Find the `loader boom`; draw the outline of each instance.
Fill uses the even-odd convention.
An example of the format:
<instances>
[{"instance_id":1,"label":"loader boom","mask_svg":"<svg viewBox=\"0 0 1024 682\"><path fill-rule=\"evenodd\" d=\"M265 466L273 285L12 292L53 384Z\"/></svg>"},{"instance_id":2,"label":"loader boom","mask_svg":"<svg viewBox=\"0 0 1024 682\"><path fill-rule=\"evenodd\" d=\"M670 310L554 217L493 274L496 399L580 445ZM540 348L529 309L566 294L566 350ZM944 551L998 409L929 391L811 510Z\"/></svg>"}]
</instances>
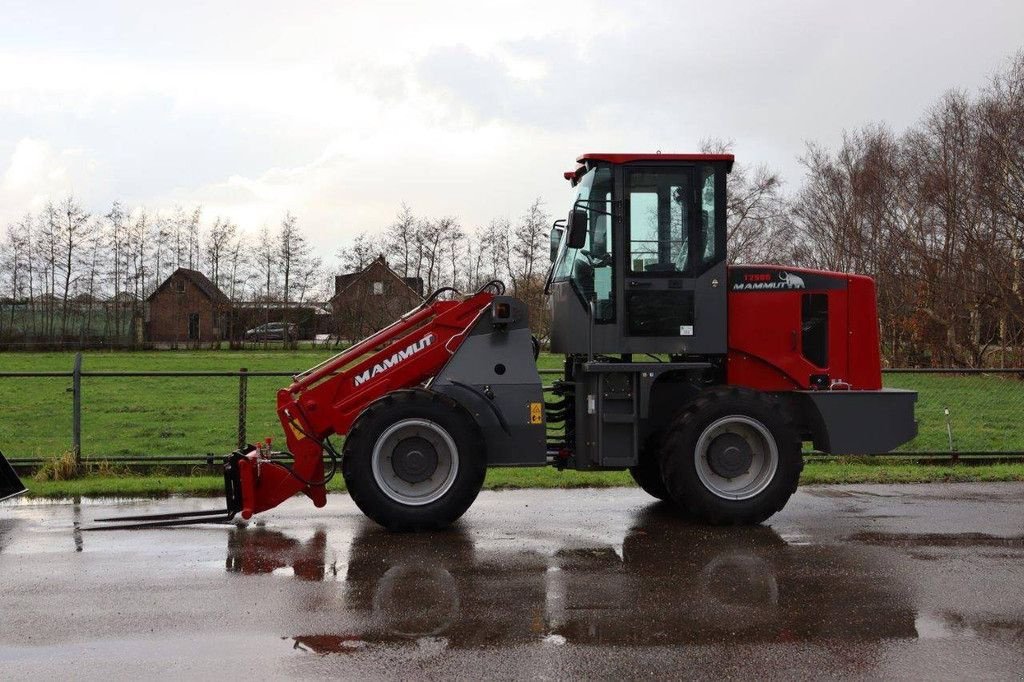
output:
<instances>
[{"instance_id":1,"label":"loader boom","mask_svg":"<svg viewBox=\"0 0 1024 682\"><path fill-rule=\"evenodd\" d=\"M319 508L326 503L324 452L329 436L346 434L360 413L375 401L395 390L418 386L437 374L463 342L467 332L495 296L488 291L481 291L461 301L448 301L432 298L392 324L308 371L296 376L292 384L277 394L277 410L294 463L289 467L277 462L262 460L257 448L238 460L243 519L274 507L298 492L306 493Z\"/></svg>"}]
</instances>

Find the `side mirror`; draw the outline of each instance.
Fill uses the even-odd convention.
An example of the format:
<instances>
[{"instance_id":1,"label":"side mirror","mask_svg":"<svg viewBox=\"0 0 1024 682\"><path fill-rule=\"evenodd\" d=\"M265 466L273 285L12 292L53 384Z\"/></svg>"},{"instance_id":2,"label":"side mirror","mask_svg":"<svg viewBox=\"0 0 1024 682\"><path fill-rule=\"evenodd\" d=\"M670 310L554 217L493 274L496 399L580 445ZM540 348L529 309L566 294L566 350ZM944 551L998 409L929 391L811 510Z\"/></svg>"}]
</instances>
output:
<instances>
[{"instance_id":1,"label":"side mirror","mask_svg":"<svg viewBox=\"0 0 1024 682\"><path fill-rule=\"evenodd\" d=\"M555 222L551 229L549 236L550 248L550 260L553 264L557 257L559 247L563 237L564 229L564 221L559 220Z\"/></svg>"},{"instance_id":2,"label":"side mirror","mask_svg":"<svg viewBox=\"0 0 1024 682\"><path fill-rule=\"evenodd\" d=\"M582 209L574 208L569 214L567 225L567 244L569 248L579 249L583 247L586 242L588 222L588 212Z\"/></svg>"}]
</instances>

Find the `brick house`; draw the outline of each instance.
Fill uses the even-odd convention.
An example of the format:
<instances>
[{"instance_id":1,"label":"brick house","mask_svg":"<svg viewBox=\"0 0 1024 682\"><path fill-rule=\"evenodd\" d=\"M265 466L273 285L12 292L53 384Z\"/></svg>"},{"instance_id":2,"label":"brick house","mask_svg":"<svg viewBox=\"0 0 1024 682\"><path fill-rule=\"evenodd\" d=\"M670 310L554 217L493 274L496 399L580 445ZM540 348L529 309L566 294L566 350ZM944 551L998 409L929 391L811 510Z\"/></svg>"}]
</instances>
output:
<instances>
[{"instance_id":1,"label":"brick house","mask_svg":"<svg viewBox=\"0 0 1024 682\"><path fill-rule=\"evenodd\" d=\"M352 341L363 338L389 324L423 300L423 282L419 277L402 277L389 267L384 257L380 256L361 271L335 276L335 295L329 300L334 320L335 334L342 339Z\"/></svg>"},{"instance_id":2,"label":"brick house","mask_svg":"<svg viewBox=\"0 0 1024 682\"><path fill-rule=\"evenodd\" d=\"M185 345L193 347L216 344L226 337L226 326L230 318L231 304L227 296L201 272L180 267L166 279L147 299L146 328L148 341L157 344Z\"/></svg>"}]
</instances>

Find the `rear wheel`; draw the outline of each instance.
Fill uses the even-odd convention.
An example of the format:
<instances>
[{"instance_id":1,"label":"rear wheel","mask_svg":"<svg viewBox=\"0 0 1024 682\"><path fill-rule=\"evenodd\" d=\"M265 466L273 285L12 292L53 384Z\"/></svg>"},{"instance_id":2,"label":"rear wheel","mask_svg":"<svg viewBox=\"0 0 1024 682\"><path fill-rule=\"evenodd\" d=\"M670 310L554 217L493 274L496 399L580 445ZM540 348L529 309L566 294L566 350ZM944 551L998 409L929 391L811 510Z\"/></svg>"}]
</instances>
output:
<instances>
[{"instance_id":1,"label":"rear wheel","mask_svg":"<svg viewBox=\"0 0 1024 682\"><path fill-rule=\"evenodd\" d=\"M349 494L362 512L381 525L391 530L419 530L443 528L458 519L474 501L482 485L486 469L483 444L474 422L458 403L445 396L427 391L397 391L371 405L359 418L346 439L342 467Z\"/></svg>"},{"instance_id":2,"label":"rear wheel","mask_svg":"<svg viewBox=\"0 0 1024 682\"><path fill-rule=\"evenodd\" d=\"M751 524L760 523L781 509L795 491L803 465L798 434L781 403L765 394L733 386L707 391L682 410L667 430L659 455L660 466L664 483L672 499L696 517L713 524Z\"/></svg>"}]
</instances>

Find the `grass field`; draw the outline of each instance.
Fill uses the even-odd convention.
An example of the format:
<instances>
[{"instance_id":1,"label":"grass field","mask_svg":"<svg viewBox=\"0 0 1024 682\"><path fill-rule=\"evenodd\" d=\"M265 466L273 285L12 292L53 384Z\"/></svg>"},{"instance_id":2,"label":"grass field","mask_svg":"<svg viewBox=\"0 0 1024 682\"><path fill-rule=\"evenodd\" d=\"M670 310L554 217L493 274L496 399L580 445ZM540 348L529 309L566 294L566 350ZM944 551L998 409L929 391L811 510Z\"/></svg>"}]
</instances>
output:
<instances>
[{"instance_id":1,"label":"grass field","mask_svg":"<svg viewBox=\"0 0 1024 682\"><path fill-rule=\"evenodd\" d=\"M223 453L230 451L236 442L238 383L236 378L123 378L83 377L83 454L88 457L147 454L152 455ZM957 450L1024 450L1024 381L998 376L912 375L887 375L886 385L919 391L917 410L921 434L906 450L948 450L944 410L948 407ZM71 399L69 378L0 378L0 449L12 459L27 456L55 456L70 449ZM83 369L95 371L235 370L239 369L298 372L329 356L329 351L304 350L300 351L220 351L86 352ZM274 408L276 390L289 382L285 377L253 377L249 379L248 440L281 435ZM72 353L0 353L0 371L70 371ZM540 361L541 368L560 369L561 357L543 354Z\"/></svg>"}]
</instances>

